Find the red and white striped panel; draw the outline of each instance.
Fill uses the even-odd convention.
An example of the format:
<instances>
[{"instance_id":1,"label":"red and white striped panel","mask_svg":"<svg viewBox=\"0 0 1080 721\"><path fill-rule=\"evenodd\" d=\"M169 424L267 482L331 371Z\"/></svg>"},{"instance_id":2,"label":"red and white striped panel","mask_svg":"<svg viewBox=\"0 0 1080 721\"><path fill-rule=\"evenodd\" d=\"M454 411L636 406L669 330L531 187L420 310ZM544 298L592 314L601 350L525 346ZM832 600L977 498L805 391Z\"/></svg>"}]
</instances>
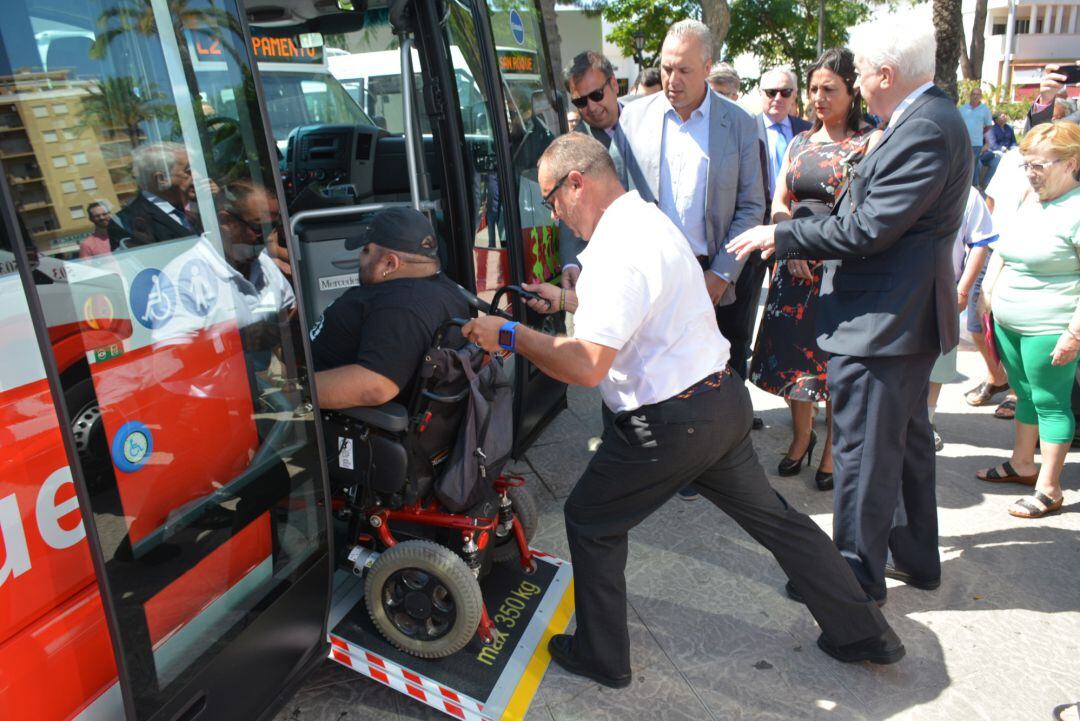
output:
<instances>
[{"instance_id":1,"label":"red and white striped panel","mask_svg":"<svg viewBox=\"0 0 1080 721\"><path fill-rule=\"evenodd\" d=\"M400 692L408 695L434 708L462 721L495 721L483 713L483 705L472 698L454 691L416 673L395 664L380 656L348 642L335 635L331 635L331 658L340 663Z\"/></svg>"}]
</instances>

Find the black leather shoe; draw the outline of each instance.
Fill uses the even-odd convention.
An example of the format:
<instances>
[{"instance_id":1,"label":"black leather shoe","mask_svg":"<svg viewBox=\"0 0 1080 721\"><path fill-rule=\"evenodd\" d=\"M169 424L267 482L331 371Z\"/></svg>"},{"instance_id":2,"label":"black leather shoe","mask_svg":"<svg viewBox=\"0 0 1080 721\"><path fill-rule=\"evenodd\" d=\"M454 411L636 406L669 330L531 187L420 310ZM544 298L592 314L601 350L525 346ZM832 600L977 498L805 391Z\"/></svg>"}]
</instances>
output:
<instances>
[{"instance_id":1,"label":"black leather shoe","mask_svg":"<svg viewBox=\"0 0 1080 721\"><path fill-rule=\"evenodd\" d=\"M901 581L907 585L923 590L934 590L939 588L941 582L940 578L932 579L921 579L916 577L905 571L900 570L895 567L887 564L884 571L884 577Z\"/></svg>"},{"instance_id":2,"label":"black leather shoe","mask_svg":"<svg viewBox=\"0 0 1080 721\"><path fill-rule=\"evenodd\" d=\"M815 475L815 481L817 489L821 491L828 491L834 489L834 478L832 472L826 472L818 470Z\"/></svg>"},{"instance_id":3,"label":"black leather shoe","mask_svg":"<svg viewBox=\"0 0 1080 721\"><path fill-rule=\"evenodd\" d=\"M896 663L904 657L906 649L891 627L879 636L839 646L833 644L823 633L816 642L819 648L827 654L841 662L850 663L866 661L874 664L885 665Z\"/></svg>"},{"instance_id":4,"label":"black leather shoe","mask_svg":"<svg viewBox=\"0 0 1080 721\"><path fill-rule=\"evenodd\" d=\"M797 475L800 471L802 467L804 457L807 464L811 463L812 454L816 444L817 438L815 431L811 431L809 442L805 452L799 458L795 459L790 458L785 455L779 463L777 469L778 475L785 477Z\"/></svg>"},{"instance_id":5,"label":"black leather shoe","mask_svg":"<svg viewBox=\"0 0 1080 721\"><path fill-rule=\"evenodd\" d=\"M566 634L556 634L549 640L548 650L552 658L557 664L570 673L586 677L608 687L619 689L629 686L633 677L629 674L624 676L612 677L594 671L584 666L573 657L572 648L573 636Z\"/></svg>"},{"instance_id":6,"label":"black leather shoe","mask_svg":"<svg viewBox=\"0 0 1080 721\"><path fill-rule=\"evenodd\" d=\"M764 428L764 422L762 418L754 416L752 420L752 430L760 430Z\"/></svg>"},{"instance_id":7,"label":"black leather shoe","mask_svg":"<svg viewBox=\"0 0 1080 721\"><path fill-rule=\"evenodd\" d=\"M785 583L785 592L790 599L799 603L805 604L805 600L794 587L790 580ZM886 601L886 597L876 598L871 594L867 592L867 597L875 601L876 604L879 608L885 605Z\"/></svg>"}]
</instances>

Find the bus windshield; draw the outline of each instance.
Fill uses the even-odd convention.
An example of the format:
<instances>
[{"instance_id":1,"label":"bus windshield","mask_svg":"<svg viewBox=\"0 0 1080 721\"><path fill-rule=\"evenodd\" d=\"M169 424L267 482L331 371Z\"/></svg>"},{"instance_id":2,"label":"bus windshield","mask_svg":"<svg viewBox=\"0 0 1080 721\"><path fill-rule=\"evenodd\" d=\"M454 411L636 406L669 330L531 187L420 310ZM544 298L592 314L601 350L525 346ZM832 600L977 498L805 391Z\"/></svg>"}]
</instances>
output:
<instances>
[{"instance_id":1,"label":"bus windshield","mask_svg":"<svg viewBox=\"0 0 1080 721\"><path fill-rule=\"evenodd\" d=\"M283 150L289 134L296 127L317 124L374 124L370 118L334 77L327 73L315 71L305 72L290 68L286 71L260 67L263 93L274 139ZM232 116L231 106L235 103L233 86L223 74L208 72L199 74L205 101L218 113Z\"/></svg>"}]
</instances>

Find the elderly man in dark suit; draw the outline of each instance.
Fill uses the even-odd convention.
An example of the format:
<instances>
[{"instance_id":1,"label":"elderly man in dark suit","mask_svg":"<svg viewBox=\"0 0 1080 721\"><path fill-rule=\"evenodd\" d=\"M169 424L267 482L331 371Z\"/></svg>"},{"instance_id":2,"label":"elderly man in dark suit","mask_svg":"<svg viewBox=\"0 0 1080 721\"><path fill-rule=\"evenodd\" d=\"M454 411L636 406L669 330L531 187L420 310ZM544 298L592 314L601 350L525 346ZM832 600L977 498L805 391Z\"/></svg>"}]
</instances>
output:
<instances>
[{"instance_id":1,"label":"elderly man in dark suit","mask_svg":"<svg viewBox=\"0 0 1080 721\"><path fill-rule=\"evenodd\" d=\"M621 114L622 104L618 98L618 85L612 64L601 54L594 51L585 51L575 56L566 74L566 88L570 95L570 102L579 112L580 118L573 131L589 135L602 143L605 148L610 147ZM562 270L561 286L572 290L575 286L580 270L578 255L584 247L584 241L571 230L565 223L560 221L559 241Z\"/></svg>"},{"instance_id":2,"label":"elderly man in dark suit","mask_svg":"<svg viewBox=\"0 0 1080 721\"><path fill-rule=\"evenodd\" d=\"M855 169L832 214L788 221L748 231L727 247L742 257L756 250L779 257L837 261L828 263L823 277L818 319L818 345L832 354L828 368L834 411L835 514L834 540L871 598L885 601L885 577L897 578L920 589L934 589L940 584L933 439L926 404L930 371L937 357L958 345L958 328L951 251L964 214L973 161L966 130L953 101L933 85L935 46L932 24L924 13L889 19L888 30L874 23L851 38L862 94L872 111L889 124L882 138Z\"/></svg>"},{"instance_id":3,"label":"elderly man in dark suit","mask_svg":"<svg viewBox=\"0 0 1080 721\"><path fill-rule=\"evenodd\" d=\"M130 247L197 235L202 229L186 214L186 206L190 202L193 178L186 148L182 144L171 142L155 142L139 146L133 151L132 172L140 192L123 208L117 213L117 219L131 237L125 242Z\"/></svg>"}]
</instances>

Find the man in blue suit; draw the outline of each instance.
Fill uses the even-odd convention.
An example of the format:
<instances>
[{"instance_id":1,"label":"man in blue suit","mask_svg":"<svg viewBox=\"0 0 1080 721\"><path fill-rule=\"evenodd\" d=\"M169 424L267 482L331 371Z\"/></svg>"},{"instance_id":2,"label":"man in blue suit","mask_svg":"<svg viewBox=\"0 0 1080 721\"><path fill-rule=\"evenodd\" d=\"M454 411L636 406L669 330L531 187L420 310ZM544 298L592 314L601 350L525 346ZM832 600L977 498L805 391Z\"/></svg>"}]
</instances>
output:
<instances>
[{"instance_id":1,"label":"man in blue suit","mask_svg":"<svg viewBox=\"0 0 1080 721\"><path fill-rule=\"evenodd\" d=\"M742 257L759 250L767 257L826 260L817 322L819 347L832 354L827 368L834 409L834 540L869 595L883 603L886 577L899 579L919 589L932 590L940 584L934 450L926 403L930 371L937 357L958 345L958 328L951 252L964 214L973 161L967 132L953 101L933 84L935 45L933 26L925 13L911 13L905 18L891 18L886 28L875 22L851 38L861 92L871 111L888 123L883 137L854 170L831 215L809 217L756 228L735 239L727 248ZM789 585L789 595L798 596L802 591Z\"/></svg>"}]
</instances>

